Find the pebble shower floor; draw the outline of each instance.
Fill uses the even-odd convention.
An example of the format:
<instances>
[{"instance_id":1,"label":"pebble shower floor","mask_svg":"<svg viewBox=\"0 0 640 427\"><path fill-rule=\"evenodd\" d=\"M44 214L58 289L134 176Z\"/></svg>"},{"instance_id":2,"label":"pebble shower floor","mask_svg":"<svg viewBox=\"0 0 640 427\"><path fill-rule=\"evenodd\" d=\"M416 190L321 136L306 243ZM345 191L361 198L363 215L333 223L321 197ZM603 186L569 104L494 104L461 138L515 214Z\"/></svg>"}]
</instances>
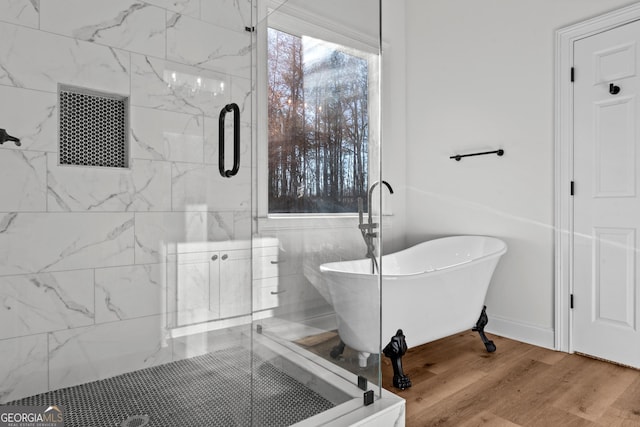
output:
<instances>
[{"instance_id":1,"label":"pebble shower floor","mask_svg":"<svg viewBox=\"0 0 640 427\"><path fill-rule=\"evenodd\" d=\"M335 405L296 380L244 349L234 348L204 355L72 387L56 390L7 403L7 405L56 405L64 407L65 427L172 427L185 426L194 427L217 426L288 426L329 409ZM254 369L252 391L251 384L251 364Z\"/></svg>"}]
</instances>

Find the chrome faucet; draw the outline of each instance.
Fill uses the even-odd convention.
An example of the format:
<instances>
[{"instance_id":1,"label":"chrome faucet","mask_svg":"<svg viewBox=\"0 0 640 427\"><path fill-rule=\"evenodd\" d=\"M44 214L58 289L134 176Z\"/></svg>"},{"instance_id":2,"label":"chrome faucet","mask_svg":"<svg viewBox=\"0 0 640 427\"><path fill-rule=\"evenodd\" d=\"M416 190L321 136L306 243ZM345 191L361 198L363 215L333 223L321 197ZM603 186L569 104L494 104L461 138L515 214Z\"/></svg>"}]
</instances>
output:
<instances>
[{"instance_id":1,"label":"chrome faucet","mask_svg":"<svg viewBox=\"0 0 640 427\"><path fill-rule=\"evenodd\" d=\"M377 262L375 256L375 250L374 239L377 238L378 234L375 230L379 224L373 222L372 213L372 197L374 188L381 182L376 180L370 187L368 191L368 222L364 224L363 217L363 202L361 197L358 198L359 227L367 248L367 252L366 257L372 259L372 273L374 273L377 268ZM385 181L381 181L389 190L390 194L395 193L389 183Z\"/></svg>"}]
</instances>

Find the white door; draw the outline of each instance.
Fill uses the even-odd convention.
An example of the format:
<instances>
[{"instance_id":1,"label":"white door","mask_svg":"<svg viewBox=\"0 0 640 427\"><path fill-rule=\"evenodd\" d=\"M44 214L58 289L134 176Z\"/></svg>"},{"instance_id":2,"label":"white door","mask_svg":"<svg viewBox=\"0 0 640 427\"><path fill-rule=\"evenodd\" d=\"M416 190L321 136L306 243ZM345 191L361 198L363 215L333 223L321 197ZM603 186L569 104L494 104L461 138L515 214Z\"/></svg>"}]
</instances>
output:
<instances>
[{"instance_id":1,"label":"white door","mask_svg":"<svg viewBox=\"0 0 640 427\"><path fill-rule=\"evenodd\" d=\"M640 288L640 194L640 153L638 124L640 120L640 50L640 20L578 41L574 45L575 80L574 85L574 213L573 350L578 352L640 368Z\"/></svg>"}]
</instances>

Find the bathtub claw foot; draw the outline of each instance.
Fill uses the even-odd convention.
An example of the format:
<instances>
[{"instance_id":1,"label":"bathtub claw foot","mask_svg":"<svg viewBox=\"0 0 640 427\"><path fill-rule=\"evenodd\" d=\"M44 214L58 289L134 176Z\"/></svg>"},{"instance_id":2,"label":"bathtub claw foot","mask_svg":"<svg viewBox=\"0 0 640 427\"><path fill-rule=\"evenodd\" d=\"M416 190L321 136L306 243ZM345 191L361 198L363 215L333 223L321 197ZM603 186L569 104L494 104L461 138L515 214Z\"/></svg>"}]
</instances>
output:
<instances>
[{"instance_id":1,"label":"bathtub claw foot","mask_svg":"<svg viewBox=\"0 0 640 427\"><path fill-rule=\"evenodd\" d=\"M394 387L403 390L412 386L411 382L408 376L404 374L402 364L402 356L407 352L407 346L404 334L400 328L383 350L383 354L391 360L394 373L393 382Z\"/></svg>"},{"instance_id":2,"label":"bathtub claw foot","mask_svg":"<svg viewBox=\"0 0 640 427\"><path fill-rule=\"evenodd\" d=\"M488 322L488 317L486 313L486 306L484 306L482 310L481 314L476 324L471 330L479 332L480 337L486 348L487 352L491 353L496 351L496 347L493 341L489 340L484 333L484 329Z\"/></svg>"},{"instance_id":3,"label":"bathtub claw foot","mask_svg":"<svg viewBox=\"0 0 640 427\"><path fill-rule=\"evenodd\" d=\"M335 346L331 349L330 354L331 358L336 359L340 357L344 351L345 347L345 343L341 340L339 344Z\"/></svg>"}]
</instances>

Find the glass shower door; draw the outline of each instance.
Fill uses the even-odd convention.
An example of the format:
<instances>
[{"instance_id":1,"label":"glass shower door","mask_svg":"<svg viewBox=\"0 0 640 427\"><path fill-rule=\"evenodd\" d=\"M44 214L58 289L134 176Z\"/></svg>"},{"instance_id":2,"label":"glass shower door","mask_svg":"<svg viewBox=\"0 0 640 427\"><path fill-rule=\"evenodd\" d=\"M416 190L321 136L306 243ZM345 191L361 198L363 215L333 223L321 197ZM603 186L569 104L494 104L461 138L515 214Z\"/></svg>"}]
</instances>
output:
<instances>
[{"instance_id":1,"label":"glass shower door","mask_svg":"<svg viewBox=\"0 0 640 427\"><path fill-rule=\"evenodd\" d=\"M199 38L181 38L179 48L199 74L187 77L186 93L200 92L207 107L202 108L203 146L197 152L203 162L177 164L172 182L172 193L180 202L186 233L167 247L168 321L175 347L179 349L193 371L185 388L192 391L184 403L194 416L175 425L256 425L251 414L254 403L254 363L251 328L253 259L252 231L253 181L254 177L252 145L253 132L254 44L255 0L232 1L200 1L200 15L211 19L206 26L193 27ZM185 27L194 26L195 22L184 22Z\"/></svg>"},{"instance_id":2,"label":"glass shower door","mask_svg":"<svg viewBox=\"0 0 640 427\"><path fill-rule=\"evenodd\" d=\"M307 386L308 390L290 398L290 406L308 410L309 420L321 425L339 412L348 413L381 396L380 357L380 275L377 266L381 252L380 187L372 185L380 180L380 43L379 39L380 5L378 0L336 1L289 0L266 2L258 5L257 58L256 172L254 246L254 347L259 354L265 345L267 360ZM346 260L358 279L337 283L326 271L330 264ZM273 346L285 351L286 359L271 350ZM356 341L348 333L353 326L358 331ZM254 405L255 418L263 416ZM257 242L272 242L270 249ZM302 408L301 399L309 404Z\"/></svg>"}]
</instances>

